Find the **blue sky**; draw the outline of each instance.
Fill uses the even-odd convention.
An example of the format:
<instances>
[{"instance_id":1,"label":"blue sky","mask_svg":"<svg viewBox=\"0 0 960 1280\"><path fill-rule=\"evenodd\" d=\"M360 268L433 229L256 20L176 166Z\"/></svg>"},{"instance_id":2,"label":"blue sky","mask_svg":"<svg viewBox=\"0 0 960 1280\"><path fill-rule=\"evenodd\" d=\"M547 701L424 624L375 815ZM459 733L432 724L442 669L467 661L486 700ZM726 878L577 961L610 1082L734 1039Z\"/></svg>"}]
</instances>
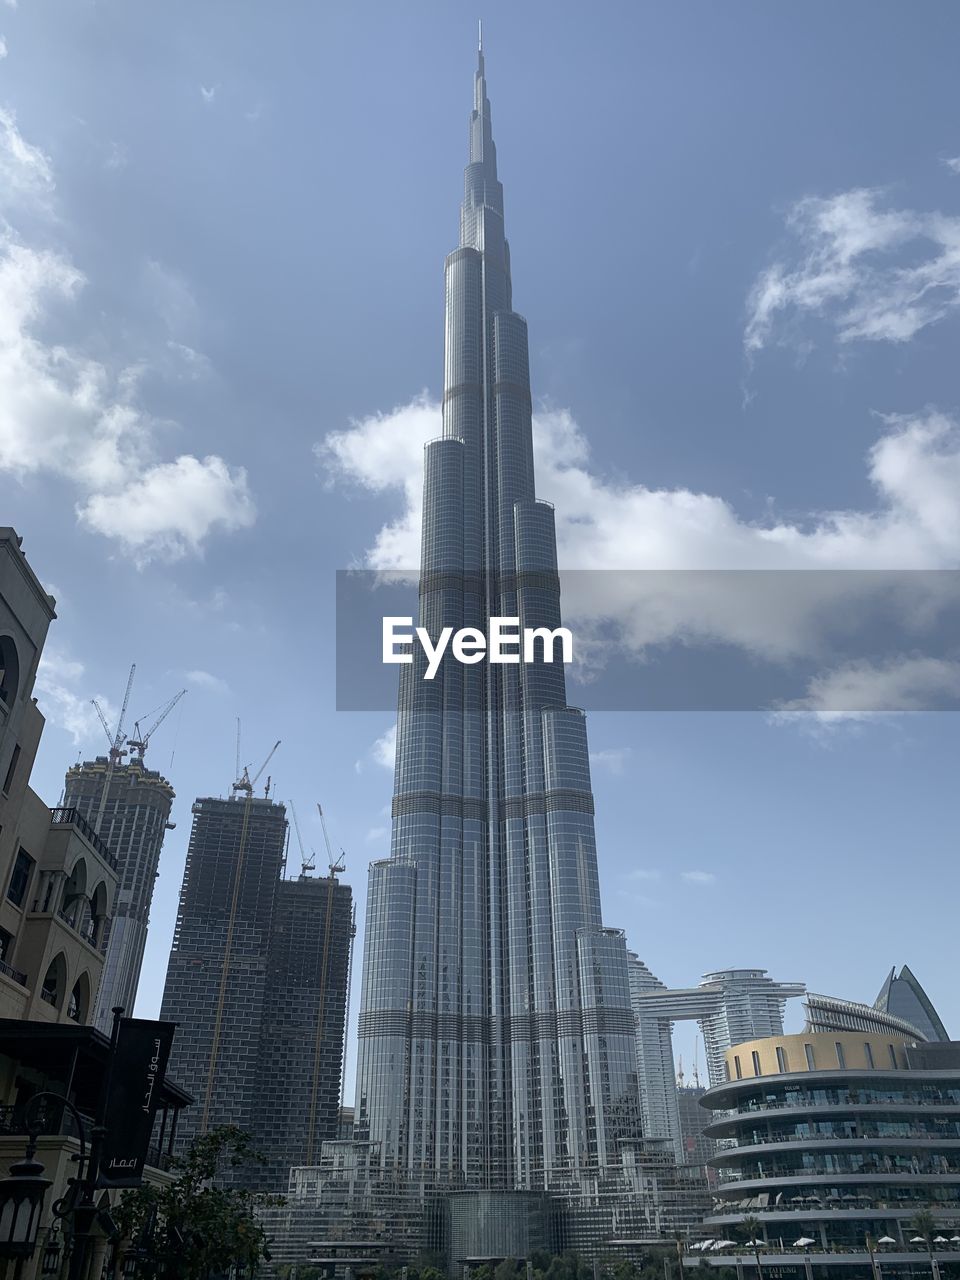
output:
<instances>
[{"instance_id":1,"label":"blue sky","mask_svg":"<svg viewBox=\"0 0 960 1280\"><path fill-rule=\"evenodd\" d=\"M457 3L193 4L68 3L0 2L0 229L0 519L17 527L33 565L60 601L38 697L49 718L34 783L53 803L69 762L104 745L88 699L119 701L130 661L138 662L134 715L190 688L149 751L179 792L155 902L140 1012L158 1007L194 796L227 792L233 771L235 716L243 720L244 760L256 763L282 738L271 768L281 798L294 797L310 844L322 844L314 804L321 799L362 909L366 862L386 852L391 716L334 712L333 571L353 564L410 564L421 441L435 432L442 365L442 261L456 239L478 8ZM561 551L569 567L957 568L960 557L960 402L956 374L960 313L960 151L955 64L960 19L955 6L577 3L480 4L518 307L530 325L541 495L557 502ZM891 964L910 963L954 1030L960 1030L952 925L957 893L956 715L779 719L758 715L592 715L590 725L605 910L656 973L679 986L720 965L751 964L831 993L872 1000ZM956 663L856 672L863 685L893 687L906 707L957 685Z\"/></svg>"}]
</instances>

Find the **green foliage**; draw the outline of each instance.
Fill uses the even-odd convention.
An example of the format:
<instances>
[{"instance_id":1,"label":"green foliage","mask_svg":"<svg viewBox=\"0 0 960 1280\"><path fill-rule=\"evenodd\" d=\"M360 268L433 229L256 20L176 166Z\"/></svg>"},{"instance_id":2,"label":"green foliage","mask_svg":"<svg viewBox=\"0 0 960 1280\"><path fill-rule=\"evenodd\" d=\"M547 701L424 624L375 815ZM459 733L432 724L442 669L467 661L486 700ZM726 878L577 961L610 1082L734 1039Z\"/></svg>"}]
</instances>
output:
<instances>
[{"instance_id":1,"label":"green foliage","mask_svg":"<svg viewBox=\"0 0 960 1280\"><path fill-rule=\"evenodd\" d=\"M923 1238L928 1247L932 1247L933 1238L936 1233L936 1222L932 1213L928 1207L920 1210L911 1218L910 1225L912 1231Z\"/></svg>"},{"instance_id":2,"label":"green foliage","mask_svg":"<svg viewBox=\"0 0 960 1280\"><path fill-rule=\"evenodd\" d=\"M226 1167L235 1168L255 1158L247 1136L235 1126L221 1126L197 1138L186 1153L172 1163L173 1180L166 1186L143 1186L125 1193L113 1214L122 1235L113 1275L120 1276L124 1256L133 1251L138 1259L137 1280L202 1280L240 1264L251 1274L264 1256L266 1237L253 1212L254 1194L243 1189L216 1187L213 1179Z\"/></svg>"}]
</instances>

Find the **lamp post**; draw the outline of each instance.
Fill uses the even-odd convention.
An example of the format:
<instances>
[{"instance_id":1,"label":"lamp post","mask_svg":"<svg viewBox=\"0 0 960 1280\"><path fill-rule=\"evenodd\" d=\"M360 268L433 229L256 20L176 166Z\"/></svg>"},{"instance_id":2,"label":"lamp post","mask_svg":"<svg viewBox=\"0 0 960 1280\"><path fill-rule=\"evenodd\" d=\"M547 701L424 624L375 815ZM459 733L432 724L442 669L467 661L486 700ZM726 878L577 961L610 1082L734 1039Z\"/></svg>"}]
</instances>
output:
<instances>
[{"instance_id":1,"label":"lamp post","mask_svg":"<svg viewBox=\"0 0 960 1280\"><path fill-rule=\"evenodd\" d=\"M35 1250L45 1195L53 1181L43 1176L44 1166L35 1159L38 1133L30 1129L24 1159L11 1165L8 1176L0 1182L0 1256L15 1260L13 1280L19 1280L24 1262L32 1256Z\"/></svg>"}]
</instances>

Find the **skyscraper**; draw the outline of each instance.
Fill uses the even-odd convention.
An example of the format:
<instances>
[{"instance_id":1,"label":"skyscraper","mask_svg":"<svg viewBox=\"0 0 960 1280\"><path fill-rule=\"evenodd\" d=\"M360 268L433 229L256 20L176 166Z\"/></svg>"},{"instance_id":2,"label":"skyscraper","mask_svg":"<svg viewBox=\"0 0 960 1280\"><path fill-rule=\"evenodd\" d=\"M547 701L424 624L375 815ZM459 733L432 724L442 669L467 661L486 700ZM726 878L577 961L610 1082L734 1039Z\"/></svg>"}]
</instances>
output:
<instances>
[{"instance_id":1,"label":"skyscraper","mask_svg":"<svg viewBox=\"0 0 960 1280\"><path fill-rule=\"evenodd\" d=\"M262 1190L286 1189L289 1166L310 1162L321 1140L337 1135L347 977L352 930L351 891L334 878L281 880L287 833L286 807L266 798L234 796L197 799L160 1017L180 1023L169 1072L198 1099L178 1134L181 1147L197 1134L219 1124L235 1124L250 1134L266 1164L238 1175Z\"/></svg>"},{"instance_id":2,"label":"skyscraper","mask_svg":"<svg viewBox=\"0 0 960 1280\"><path fill-rule=\"evenodd\" d=\"M121 878L115 909L107 927L105 964L96 999L94 1022L107 1035L112 1027L112 1007L119 1006L133 1014L147 937L149 917L163 839L168 826L174 792L170 783L155 770L147 769L141 757L111 766L107 756L70 767L65 780L64 805L81 813L99 831L99 835L116 859Z\"/></svg>"},{"instance_id":3,"label":"skyscraper","mask_svg":"<svg viewBox=\"0 0 960 1280\"><path fill-rule=\"evenodd\" d=\"M684 1152L672 1039L673 1023L654 1009L650 1016L650 1003L644 1000L647 993L668 991L666 986L634 952L628 953L631 996L636 1023L636 1049L644 1136L670 1139L678 1163L684 1160Z\"/></svg>"},{"instance_id":4,"label":"skyscraper","mask_svg":"<svg viewBox=\"0 0 960 1280\"><path fill-rule=\"evenodd\" d=\"M360 1019L356 1118L358 1139L376 1142L381 1166L438 1187L501 1191L551 1189L573 1195L623 1168L622 1143L640 1138L637 1064L623 932L603 926L601 911L585 716L567 704L562 664L445 665L434 681L423 681L422 654L401 671L391 856L370 867ZM523 627L558 626L560 614L553 507L535 496L526 323L512 308L511 271L481 49L476 74L458 247L446 260L445 361L442 437L426 445L419 620L434 638L442 626L487 628L493 616L520 617Z\"/></svg>"},{"instance_id":5,"label":"skyscraper","mask_svg":"<svg viewBox=\"0 0 960 1280\"><path fill-rule=\"evenodd\" d=\"M881 1012L902 1018L921 1031L927 1040L947 1042L950 1038L940 1018L928 996L908 966L903 965L898 976L895 965L891 970L873 1006Z\"/></svg>"}]
</instances>

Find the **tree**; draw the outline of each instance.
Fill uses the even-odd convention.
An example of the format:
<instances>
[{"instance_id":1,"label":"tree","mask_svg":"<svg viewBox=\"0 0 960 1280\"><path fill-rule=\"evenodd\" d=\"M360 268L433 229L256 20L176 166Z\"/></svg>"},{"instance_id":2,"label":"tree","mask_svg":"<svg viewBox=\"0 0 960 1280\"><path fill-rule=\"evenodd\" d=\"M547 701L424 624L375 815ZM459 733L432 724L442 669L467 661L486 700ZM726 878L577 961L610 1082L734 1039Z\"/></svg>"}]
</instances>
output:
<instances>
[{"instance_id":1,"label":"tree","mask_svg":"<svg viewBox=\"0 0 960 1280\"><path fill-rule=\"evenodd\" d=\"M936 1222L930 1208L928 1207L917 1212L913 1217L910 1224L912 1230L925 1242L930 1260L932 1277L936 1280L937 1272L934 1262L933 1240L936 1229Z\"/></svg>"},{"instance_id":2,"label":"tree","mask_svg":"<svg viewBox=\"0 0 960 1280\"><path fill-rule=\"evenodd\" d=\"M266 1235L254 1213L254 1193L243 1189L213 1185L216 1175L226 1167L234 1168L255 1159L248 1136L235 1126L220 1126L195 1139L185 1154L172 1162L173 1181L163 1186L146 1185L124 1193L114 1213L121 1239L114 1258L114 1277L120 1277L124 1258L133 1252L138 1260L137 1277L141 1280L203 1280L242 1265L251 1274L266 1254Z\"/></svg>"},{"instance_id":3,"label":"tree","mask_svg":"<svg viewBox=\"0 0 960 1280\"><path fill-rule=\"evenodd\" d=\"M762 1225L757 1216L749 1215L742 1220L739 1228L745 1235L747 1243L752 1246L757 1268L757 1280L764 1280L759 1251L761 1241L760 1236Z\"/></svg>"}]
</instances>

